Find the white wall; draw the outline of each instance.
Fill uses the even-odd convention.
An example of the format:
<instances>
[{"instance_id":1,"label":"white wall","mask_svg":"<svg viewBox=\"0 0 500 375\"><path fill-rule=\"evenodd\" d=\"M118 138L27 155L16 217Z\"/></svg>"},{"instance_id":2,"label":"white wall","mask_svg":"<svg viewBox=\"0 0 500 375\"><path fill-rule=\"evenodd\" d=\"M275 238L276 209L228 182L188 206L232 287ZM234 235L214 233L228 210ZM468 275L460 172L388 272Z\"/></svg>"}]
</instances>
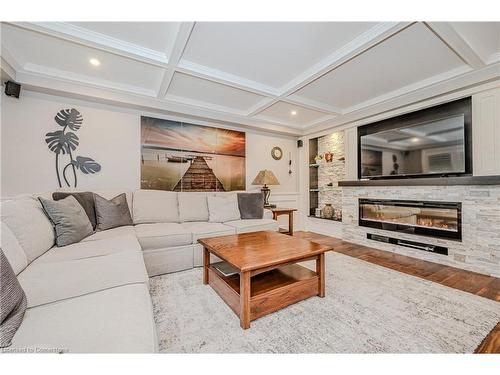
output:
<instances>
[{"instance_id":1,"label":"white wall","mask_svg":"<svg viewBox=\"0 0 500 375\"><path fill-rule=\"evenodd\" d=\"M55 154L49 150L44 140L46 133L61 128L54 122L54 117L59 110L65 108L77 108L83 116L83 125L77 132L80 142L75 154L91 157L101 164L102 168L101 172L93 175L78 174L78 187L85 189L120 188L137 189L140 185L140 117L142 113L135 111L65 98L23 91L20 100L1 95L1 197L7 197L20 194L54 190L58 187L55 171ZM269 134L250 132L245 129L239 129L247 132L247 150L246 167L247 189L256 188L250 184L260 169L271 169L275 174L282 185L271 187L274 199L279 201L281 192L286 197L292 196L297 202L298 180L296 170L297 152L296 139ZM283 160L275 161L271 156L271 149L275 146L281 147L284 153ZM292 174L288 175L288 158L290 151L292 155ZM143 115L155 116L154 112ZM156 115L162 119L166 116Z\"/></svg>"}]
</instances>

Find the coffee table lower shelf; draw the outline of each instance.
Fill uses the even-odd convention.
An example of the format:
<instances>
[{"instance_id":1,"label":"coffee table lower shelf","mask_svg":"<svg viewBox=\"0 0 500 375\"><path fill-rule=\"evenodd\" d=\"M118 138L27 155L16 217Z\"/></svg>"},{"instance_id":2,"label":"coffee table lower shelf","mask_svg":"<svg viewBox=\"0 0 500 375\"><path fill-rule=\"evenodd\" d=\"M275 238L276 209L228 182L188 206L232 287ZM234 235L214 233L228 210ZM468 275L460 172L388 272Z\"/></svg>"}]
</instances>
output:
<instances>
[{"instance_id":1,"label":"coffee table lower shelf","mask_svg":"<svg viewBox=\"0 0 500 375\"><path fill-rule=\"evenodd\" d=\"M291 264L253 276L250 280L250 321L254 320L268 314L276 311L294 303L320 294L320 280L317 273L305 267L295 264ZM217 293L240 318L241 309L240 282L240 275L225 276L210 264L208 271L208 280L209 284Z\"/></svg>"}]
</instances>

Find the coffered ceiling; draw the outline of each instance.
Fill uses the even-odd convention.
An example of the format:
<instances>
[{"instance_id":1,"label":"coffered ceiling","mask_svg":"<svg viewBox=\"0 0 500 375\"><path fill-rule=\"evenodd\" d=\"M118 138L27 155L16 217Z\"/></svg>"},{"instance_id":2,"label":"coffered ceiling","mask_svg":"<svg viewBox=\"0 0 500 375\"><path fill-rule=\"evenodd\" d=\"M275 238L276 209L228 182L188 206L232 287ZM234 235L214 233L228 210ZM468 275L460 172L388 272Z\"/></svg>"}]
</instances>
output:
<instances>
[{"instance_id":1,"label":"coffered ceiling","mask_svg":"<svg viewBox=\"0 0 500 375\"><path fill-rule=\"evenodd\" d=\"M422 95L435 96L476 83L491 81L500 77L500 23L342 22L244 22L234 23L212 22L106 22L56 23L2 23L1 33L2 75L18 81L28 89L77 97L149 111L220 123L228 123L295 135L304 134L320 127L339 125L380 109L395 108L421 100Z\"/></svg>"}]
</instances>

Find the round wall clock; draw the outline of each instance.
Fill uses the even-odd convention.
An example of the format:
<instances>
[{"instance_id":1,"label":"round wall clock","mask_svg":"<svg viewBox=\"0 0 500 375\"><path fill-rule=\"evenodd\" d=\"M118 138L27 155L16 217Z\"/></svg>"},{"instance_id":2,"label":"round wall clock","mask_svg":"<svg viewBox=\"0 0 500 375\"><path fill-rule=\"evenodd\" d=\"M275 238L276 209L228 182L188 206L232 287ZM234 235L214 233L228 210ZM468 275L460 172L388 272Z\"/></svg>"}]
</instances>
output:
<instances>
[{"instance_id":1,"label":"round wall clock","mask_svg":"<svg viewBox=\"0 0 500 375\"><path fill-rule=\"evenodd\" d=\"M276 146L277 147L273 147L272 151L271 149L271 154L274 159L276 160L280 160L282 158L283 154L283 152L281 148Z\"/></svg>"}]
</instances>

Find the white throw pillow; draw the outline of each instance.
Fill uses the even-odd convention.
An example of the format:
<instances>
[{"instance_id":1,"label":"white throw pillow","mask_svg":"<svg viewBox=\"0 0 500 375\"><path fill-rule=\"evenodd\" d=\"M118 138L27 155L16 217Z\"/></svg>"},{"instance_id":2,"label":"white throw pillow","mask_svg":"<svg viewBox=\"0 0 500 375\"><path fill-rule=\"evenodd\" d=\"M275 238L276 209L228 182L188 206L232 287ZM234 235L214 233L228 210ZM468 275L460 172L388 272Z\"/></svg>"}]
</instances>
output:
<instances>
[{"instance_id":1,"label":"white throw pillow","mask_svg":"<svg viewBox=\"0 0 500 375\"><path fill-rule=\"evenodd\" d=\"M209 214L209 222L224 222L236 220L240 220L240 211L239 211L237 195L235 194L226 194L222 195L213 195L215 196L208 195L207 199Z\"/></svg>"}]
</instances>

